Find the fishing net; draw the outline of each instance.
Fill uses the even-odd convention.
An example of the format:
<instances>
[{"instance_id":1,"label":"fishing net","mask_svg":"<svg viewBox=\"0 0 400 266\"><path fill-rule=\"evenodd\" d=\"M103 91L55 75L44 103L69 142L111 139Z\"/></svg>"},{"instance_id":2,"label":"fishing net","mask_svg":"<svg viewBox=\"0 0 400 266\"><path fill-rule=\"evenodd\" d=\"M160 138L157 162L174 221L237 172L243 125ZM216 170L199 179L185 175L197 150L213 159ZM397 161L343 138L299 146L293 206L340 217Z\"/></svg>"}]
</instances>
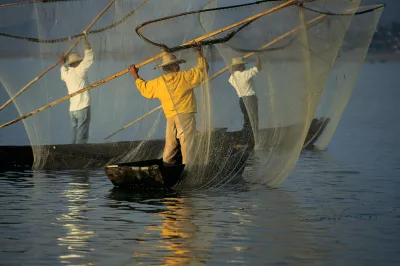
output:
<instances>
[{"instance_id":1,"label":"fishing net","mask_svg":"<svg viewBox=\"0 0 400 266\"><path fill-rule=\"evenodd\" d=\"M343 39L358 7L359 1L338 0L334 1L218 1L180 0L157 1L128 1L118 0L104 12L89 31L88 39L93 49L94 61L88 72L91 118L88 145L71 145L71 120L69 112L69 100L53 102L68 94L65 84L60 78L60 66L54 67L12 101L22 116L43 106L51 106L28 116L23 120L35 157L34 168L84 168L103 167L107 164L161 158L163 153L166 123L165 115L158 100L144 98L138 90L132 77L124 71L131 63L139 64L141 77L147 81L161 76L159 87L165 88L178 119L183 125L188 118L179 111L182 103L175 93L181 86L164 77L162 68L154 69L154 65L161 63L161 51L173 52L176 57L187 61L179 67L189 73L200 62L208 64L197 72L198 80L193 82L195 101L195 129L184 133L188 140L187 159L182 187L203 188L218 187L235 181L238 174L243 174L249 183L276 186L284 180L297 160ZM110 2L103 0L92 0L26 4L1 8L0 39L3 47L0 53L0 79L11 98L26 84L51 65L81 37L83 31ZM229 81L234 58L245 58L248 70L255 66L257 56L262 67L251 80L254 97L241 99ZM83 45L80 41L72 51L83 55ZM245 161L253 160L252 166L243 173ZM195 47L201 47L204 56L198 59ZM368 47L367 38L359 40ZM131 125L118 131L134 119Z\"/></svg>"},{"instance_id":2,"label":"fishing net","mask_svg":"<svg viewBox=\"0 0 400 266\"><path fill-rule=\"evenodd\" d=\"M309 132L306 144L313 143L311 148L315 148L322 150L327 147L339 123L341 117L346 107L358 77L358 75L363 64L383 9L381 5L365 5L360 6L350 25L336 59L328 81L323 93L320 103L316 112L316 117L318 120L318 126L313 127L313 132Z\"/></svg>"},{"instance_id":3,"label":"fishing net","mask_svg":"<svg viewBox=\"0 0 400 266\"><path fill-rule=\"evenodd\" d=\"M249 179L256 183L267 183L273 186L279 184L291 170L301 150L311 121L313 117L336 55L358 3L346 1L307 3L311 8L318 8L320 4L330 8L331 12L340 14L346 12L345 16L328 15L305 9L287 2L263 1L256 4L239 6L232 8L222 8L234 4L230 1L212 1L199 13L198 22L206 34L212 34L246 19L253 18L231 28L228 32L221 32L202 42L209 66L209 80L203 84L195 91L198 102L198 112L196 116L199 132L194 138L191 159L184 170L194 177L185 179L185 186L202 187L217 187L233 180L237 171L235 165L241 165L241 160L246 160L248 150L254 144L256 148L254 169ZM254 110L258 108L258 114L249 114L258 118L251 117L252 126L254 134L247 134L243 127L243 116L240 108L238 95L228 82L230 74L228 70L213 78L212 74L226 66L230 66L233 58L244 57L252 64L254 60L253 53L257 53L263 69L252 79L257 103L243 102L247 110ZM180 37L177 31L173 31L174 25L191 25L194 20L194 13L157 20L138 28L138 32L157 52L159 48L177 52L178 57L193 58L193 51L178 45L194 38L200 34L193 30ZM171 95L177 88L167 82ZM230 132L240 132L232 141ZM154 34L161 28L165 31L165 35Z\"/></svg>"},{"instance_id":4,"label":"fishing net","mask_svg":"<svg viewBox=\"0 0 400 266\"><path fill-rule=\"evenodd\" d=\"M68 100L37 114L23 121L35 156L34 168L73 168L100 167L111 161L117 161L127 153L132 153L139 144L146 147L146 142L141 140L163 138L165 122L161 120L160 112L155 113L143 122L124 131L107 141L103 138L133 119L157 106L157 102L144 100L137 91L131 77L126 75L89 92L91 104L91 118L88 143L93 144L86 148L78 145L59 146L71 143L71 125ZM74 1L26 4L0 8L1 20L0 80L11 97L43 71L56 62L60 54L68 50L82 35L83 31L108 4L110 0ZM133 62L139 62L148 58L143 51L147 48L134 31L135 26L147 20L200 8L206 1L192 1L182 5L182 1L163 1L131 0L129 1L117 1L102 15L89 32L88 38L93 49L94 61L88 72L88 84L93 83L124 69ZM45 105L68 94L67 88L60 76L60 64L47 73L16 98L13 103L21 115ZM81 40L72 51L83 56L83 44ZM163 151L152 149L152 155L157 156ZM144 159L151 149L142 149ZM13 107L9 105L0 112ZM9 99L0 99L2 104ZM109 145L102 144L109 141ZM93 145L99 143L103 145Z\"/></svg>"}]
</instances>

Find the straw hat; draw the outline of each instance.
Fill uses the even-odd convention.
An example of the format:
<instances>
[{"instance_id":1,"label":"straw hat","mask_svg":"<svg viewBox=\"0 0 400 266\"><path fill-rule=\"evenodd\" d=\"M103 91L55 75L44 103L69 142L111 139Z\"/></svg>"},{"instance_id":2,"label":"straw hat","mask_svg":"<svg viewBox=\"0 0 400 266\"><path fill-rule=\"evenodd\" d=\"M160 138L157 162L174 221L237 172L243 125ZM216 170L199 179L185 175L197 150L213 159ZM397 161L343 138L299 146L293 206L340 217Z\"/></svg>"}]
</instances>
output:
<instances>
[{"instance_id":1,"label":"straw hat","mask_svg":"<svg viewBox=\"0 0 400 266\"><path fill-rule=\"evenodd\" d=\"M242 57L237 57L232 59L232 63L231 66L238 65L247 64L246 61L245 63Z\"/></svg>"},{"instance_id":2,"label":"straw hat","mask_svg":"<svg viewBox=\"0 0 400 266\"><path fill-rule=\"evenodd\" d=\"M68 60L64 65L68 66L69 65L76 62L81 61L84 59L82 58L78 55L79 54L73 53L71 55L70 53Z\"/></svg>"},{"instance_id":3,"label":"straw hat","mask_svg":"<svg viewBox=\"0 0 400 266\"><path fill-rule=\"evenodd\" d=\"M184 63L187 61L183 59L177 59L175 55L171 54L167 53L169 54L164 55L162 59L162 63L158 65L155 66L154 69L161 67L162 67L173 64L179 64Z\"/></svg>"}]
</instances>

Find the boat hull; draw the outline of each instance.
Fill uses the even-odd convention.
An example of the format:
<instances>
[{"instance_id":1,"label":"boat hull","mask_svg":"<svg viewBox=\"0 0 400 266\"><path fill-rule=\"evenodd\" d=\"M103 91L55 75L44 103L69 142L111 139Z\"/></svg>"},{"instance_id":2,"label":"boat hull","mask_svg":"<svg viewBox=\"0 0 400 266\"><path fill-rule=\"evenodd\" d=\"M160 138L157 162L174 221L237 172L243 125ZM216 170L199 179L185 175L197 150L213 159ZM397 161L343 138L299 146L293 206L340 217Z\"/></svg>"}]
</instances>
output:
<instances>
[{"instance_id":1,"label":"boat hull","mask_svg":"<svg viewBox=\"0 0 400 266\"><path fill-rule=\"evenodd\" d=\"M105 165L114 164L121 161L129 161L129 158L125 158L124 155L140 146L141 151L145 151L140 158L134 157L138 160L144 160L150 158L157 158L163 149L165 143L163 139L144 141L129 141L109 143L85 144L69 144L55 145L29 146L0 146L0 170L32 169L34 165L34 159L33 150L42 150L47 157L43 159L44 163L36 168L57 170L74 169L102 169ZM302 125L294 125L286 127L262 129L260 133L267 137L262 145L265 149L274 142L282 143L283 145L289 141L280 141L276 139L278 135L287 139L292 139L293 137L286 135L294 131L293 127L302 127ZM215 138L226 139L231 143L243 145L249 144L247 138L243 136L243 131L227 132L223 130L214 132ZM321 128L319 120L314 119L310 128L306 143L309 144L304 148L309 149L314 148L313 144L318 138L325 128L326 124Z\"/></svg>"},{"instance_id":2,"label":"boat hull","mask_svg":"<svg viewBox=\"0 0 400 266\"><path fill-rule=\"evenodd\" d=\"M110 165L105 168L105 173L114 186L135 189L170 189L180 181L182 177L182 173L184 169L185 165L182 164L165 166L160 158L153 160L149 160L136 162L117 164L119 165Z\"/></svg>"},{"instance_id":3,"label":"boat hull","mask_svg":"<svg viewBox=\"0 0 400 266\"><path fill-rule=\"evenodd\" d=\"M242 180L241 176L244 170L246 162L250 156L252 148L247 146L237 146L227 145L224 149L217 154L213 154L211 160L206 164L194 164L189 166L189 170L184 164L164 164L162 159L158 159L108 165L104 170L106 175L113 185L117 187L141 190L151 190L162 189L169 190L174 188L179 183L189 176L196 176L195 181L189 181L190 186L211 186L224 183L221 179L227 177L230 183L238 182L238 180ZM221 157L221 160L216 160L215 157ZM187 171L185 173L185 166Z\"/></svg>"}]
</instances>

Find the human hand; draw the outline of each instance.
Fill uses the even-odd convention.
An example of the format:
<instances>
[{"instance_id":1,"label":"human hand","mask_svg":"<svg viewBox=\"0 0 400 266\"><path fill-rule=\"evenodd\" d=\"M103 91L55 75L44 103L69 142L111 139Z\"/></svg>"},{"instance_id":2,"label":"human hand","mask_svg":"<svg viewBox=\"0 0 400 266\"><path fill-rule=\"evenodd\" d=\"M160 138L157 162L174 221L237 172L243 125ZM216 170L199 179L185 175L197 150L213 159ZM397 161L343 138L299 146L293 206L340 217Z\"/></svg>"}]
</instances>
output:
<instances>
[{"instance_id":1,"label":"human hand","mask_svg":"<svg viewBox=\"0 0 400 266\"><path fill-rule=\"evenodd\" d=\"M139 71L139 69L133 64L128 67L128 71L132 73L136 73L136 75Z\"/></svg>"},{"instance_id":2,"label":"human hand","mask_svg":"<svg viewBox=\"0 0 400 266\"><path fill-rule=\"evenodd\" d=\"M138 79L139 77L138 75L139 69L133 64L129 66L128 69L128 70L135 79Z\"/></svg>"},{"instance_id":3,"label":"human hand","mask_svg":"<svg viewBox=\"0 0 400 266\"><path fill-rule=\"evenodd\" d=\"M195 43L195 46L192 48L197 52L202 52L202 47L200 43Z\"/></svg>"},{"instance_id":4,"label":"human hand","mask_svg":"<svg viewBox=\"0 0 400 266\"><path fill-rule=\"evenodd\" d=\"M85 50L89 50L91 49L91 45L87 37L87 35L86 33L83 37L84 45Z\"/></svg>"}]
</instances>

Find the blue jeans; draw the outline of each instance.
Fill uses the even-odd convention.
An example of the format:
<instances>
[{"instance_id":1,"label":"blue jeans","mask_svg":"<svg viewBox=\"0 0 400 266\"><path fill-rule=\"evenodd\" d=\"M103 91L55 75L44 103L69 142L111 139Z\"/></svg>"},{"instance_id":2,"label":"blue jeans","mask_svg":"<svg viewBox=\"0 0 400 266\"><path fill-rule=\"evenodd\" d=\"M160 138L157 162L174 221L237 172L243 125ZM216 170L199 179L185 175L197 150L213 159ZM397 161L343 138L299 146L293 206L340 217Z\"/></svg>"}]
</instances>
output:
<instances>
[{"instance_id":1,"label":"blue jeans","mask_svg":"<svg viewBox=\"0 0 400 266\"><path fill-rule=\"evenodd\" d=\"M72 144L83 144L87 143L89 136L89 127L91 116L90 111L90 107L87 107L80 110L74 111L70 111L70 114L72 126Z\"/></svg>"},{"instance_id":2,"label":"blue jeans","mask_svg":"<svg viewBox=\"0 0 400 266\"><path fill-rule=\"evenodd\" d=\"M250 96L246 96L240 97L239 103L244 119L244 121L243 130L248 133L253 133L255 134L258 129L259 120L258 115L258 99L256 95L252 95Z\"/></svg>"}]
</instances>

